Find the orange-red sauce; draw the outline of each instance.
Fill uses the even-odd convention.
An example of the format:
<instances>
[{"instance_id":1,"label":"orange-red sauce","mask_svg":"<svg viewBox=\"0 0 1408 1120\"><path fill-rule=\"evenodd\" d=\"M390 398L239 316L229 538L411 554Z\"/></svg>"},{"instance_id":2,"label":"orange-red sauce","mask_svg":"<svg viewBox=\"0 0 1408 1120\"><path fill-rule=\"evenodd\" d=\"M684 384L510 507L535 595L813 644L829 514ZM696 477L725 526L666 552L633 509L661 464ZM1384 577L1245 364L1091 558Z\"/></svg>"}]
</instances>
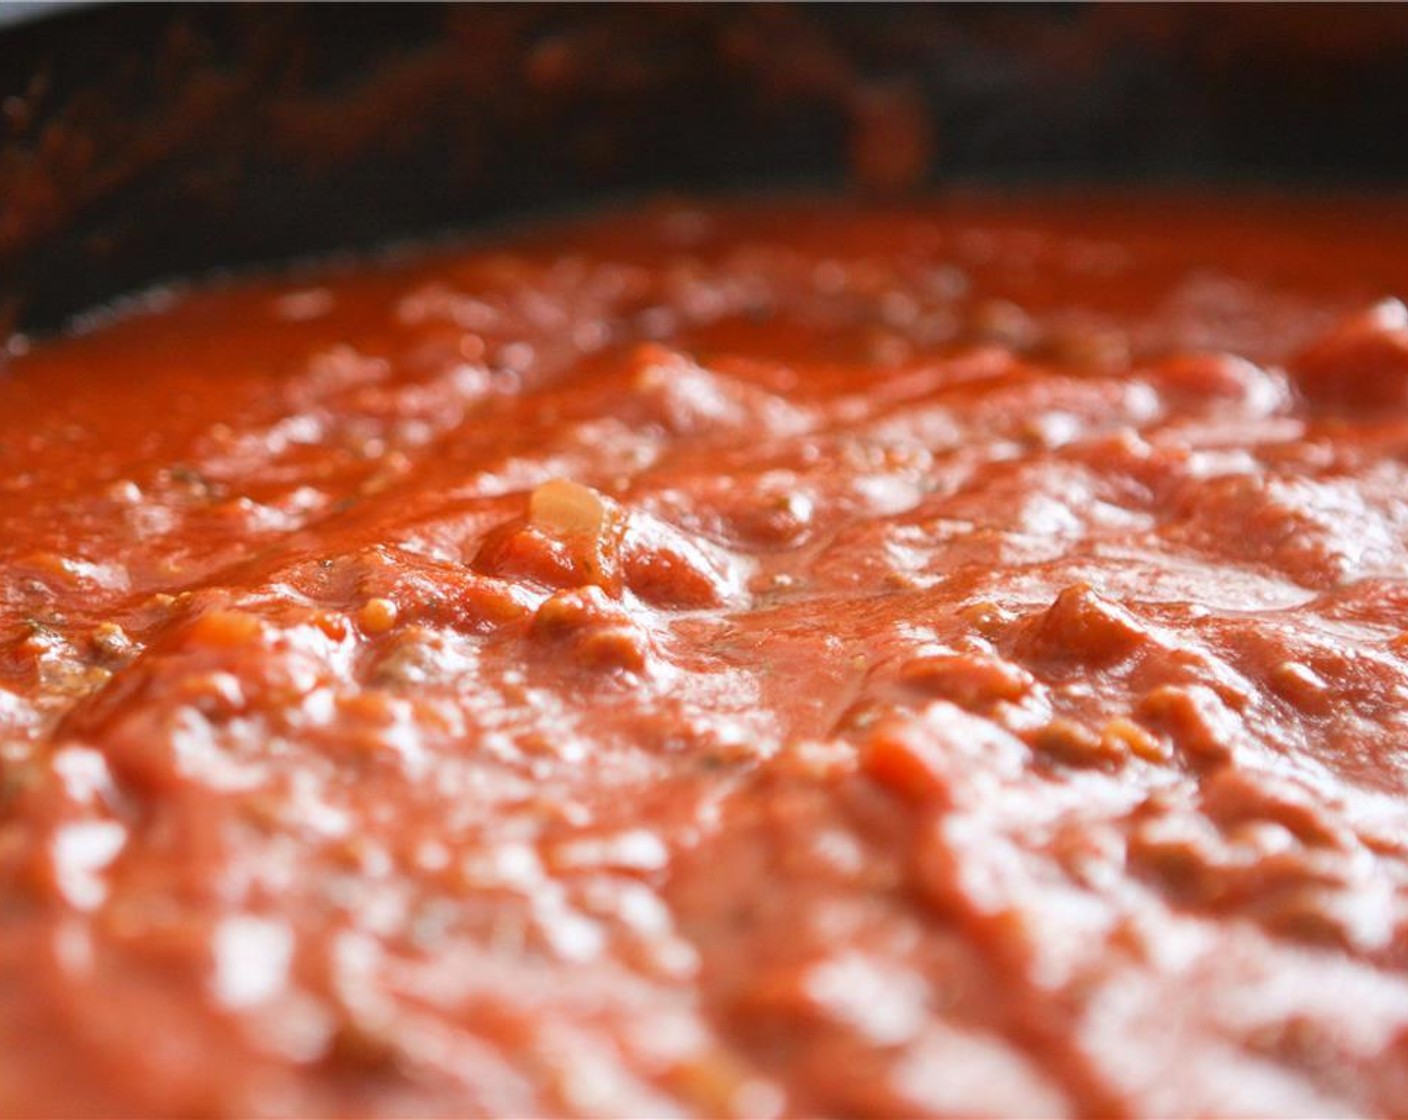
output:
<instances>
[{"instance_id":1,"label":"orange-red sauce","mask_svg":"<svg viewBox=\"0 0 1408 1120\"><path fill-rule=\"evenodd\" d=\"M1408 312L1408 210L1386 203L1102 199L1075 195L1050 203L956 201L872 211L796 202L729 208L665 205L411 260L193 291L15 359L0 378L0 1107L4 1115L1308 1115L1408 1113Z\"/></svg>"}]
</instances>

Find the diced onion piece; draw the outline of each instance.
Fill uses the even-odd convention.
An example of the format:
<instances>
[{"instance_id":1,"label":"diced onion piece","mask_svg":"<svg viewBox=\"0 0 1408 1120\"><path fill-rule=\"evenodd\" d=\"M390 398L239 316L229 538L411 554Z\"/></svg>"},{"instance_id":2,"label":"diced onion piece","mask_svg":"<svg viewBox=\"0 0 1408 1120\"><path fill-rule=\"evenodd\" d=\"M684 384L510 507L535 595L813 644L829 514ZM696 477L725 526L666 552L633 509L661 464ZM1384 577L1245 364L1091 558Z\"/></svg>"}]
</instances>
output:
<instances>
[{"instance_id":1,"label":"diced onion piece","mask_svg":"<svg viewBox=\"0 0 1408 1120\"><path fill-rule=\"evenodd\" d=\"M556 478L543 483L531 493L529 505L530 519L536 527L555 535L599 534L606 523L607 507L601 496L593 489L566 479Z\"/></svg>"}]
</instances>

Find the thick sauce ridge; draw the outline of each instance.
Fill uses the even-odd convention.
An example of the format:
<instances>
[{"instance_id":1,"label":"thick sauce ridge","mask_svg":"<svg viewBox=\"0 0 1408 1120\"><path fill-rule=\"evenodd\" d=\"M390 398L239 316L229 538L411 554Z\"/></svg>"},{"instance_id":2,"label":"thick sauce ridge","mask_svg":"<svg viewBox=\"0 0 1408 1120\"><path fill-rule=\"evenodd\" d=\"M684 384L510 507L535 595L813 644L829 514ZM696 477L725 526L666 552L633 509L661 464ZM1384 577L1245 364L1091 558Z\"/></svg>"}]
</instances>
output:
<instances>
[{"instance_id":1,"label":"thick sauce ridge","mask_svg":"<svg viewBox=\"0 0 1408 1120\"><path fill-rule=\"evenodd\" d=\"M1408 209L1388 201L1086 197L1040 202L957 198L882 210L799 200L736 205L670 202L416 257L168 294L79 336L37 344L0 373L0 1107L4 1115L1404 1115L1408 1096L1408 310Z\"/></svg>"}]
</instances>

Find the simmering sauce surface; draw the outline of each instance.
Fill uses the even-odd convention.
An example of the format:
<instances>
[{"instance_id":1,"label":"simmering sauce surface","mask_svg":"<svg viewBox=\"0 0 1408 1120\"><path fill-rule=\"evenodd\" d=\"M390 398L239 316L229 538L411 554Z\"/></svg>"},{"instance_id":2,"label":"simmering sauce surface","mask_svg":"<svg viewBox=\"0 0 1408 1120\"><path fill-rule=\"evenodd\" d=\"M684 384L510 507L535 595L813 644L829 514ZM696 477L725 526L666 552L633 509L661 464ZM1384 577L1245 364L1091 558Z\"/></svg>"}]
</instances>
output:
<instances>
[{"instance_id":1,"label":"simmering sauce surface","mask_svg":"<svg viewBox=\"0 0 1408 1120\"><path fill-rule=\"evenodd\" d=\"M966 200L875 211L799 201L718 207L666 204L405 260L197 290L15 358L0 383L0 1113L37 1115L1327 1115L1408 1113L1408 310L1408 211L1386 203L1070 198L1041 203Z\"/></svg>"}]
</instances>

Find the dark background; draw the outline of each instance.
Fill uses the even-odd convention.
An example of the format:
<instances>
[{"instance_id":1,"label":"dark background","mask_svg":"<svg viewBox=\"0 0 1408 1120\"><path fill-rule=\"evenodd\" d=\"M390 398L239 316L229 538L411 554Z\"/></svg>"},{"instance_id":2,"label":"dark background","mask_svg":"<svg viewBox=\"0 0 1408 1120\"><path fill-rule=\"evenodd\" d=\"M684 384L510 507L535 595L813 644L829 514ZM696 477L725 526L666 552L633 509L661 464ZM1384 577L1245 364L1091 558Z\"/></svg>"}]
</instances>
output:
<instances>
[{"instance_id":1,"label":"dark background","mask_svg":"<svg viewBox=\"0 0 1408 1120\"><path fill-rule=\"evenodd\" d=\"M77 311L160 278L276 260L662 189L711 190L804 184L899 192L958 181L1257 182L1307 189L1345 185L1397 190L1408 184L1408 5L536 5L92 5L58 11L0 4L0 325L49 330Z\"/></svg>"}]
</instances>

